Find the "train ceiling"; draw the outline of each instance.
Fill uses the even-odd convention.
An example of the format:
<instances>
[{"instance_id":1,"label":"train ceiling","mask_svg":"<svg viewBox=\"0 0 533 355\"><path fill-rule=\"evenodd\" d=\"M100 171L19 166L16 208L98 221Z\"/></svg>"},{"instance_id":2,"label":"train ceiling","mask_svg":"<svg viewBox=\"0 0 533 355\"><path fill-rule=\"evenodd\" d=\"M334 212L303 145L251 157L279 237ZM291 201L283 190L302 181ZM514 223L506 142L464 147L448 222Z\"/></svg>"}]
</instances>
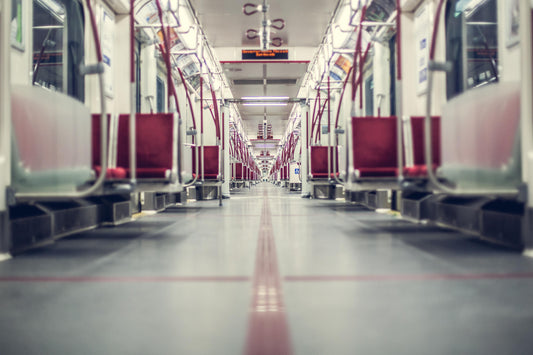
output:
<instances>
[{"instance_id":1,"label":"train ceiling","mask_svg":"<svg viewBox=\"0 0 533 355\"><path fill-rule=\"evenodd\" d=\"M190 0L211 46L216 50L221 47L260 49L259 39L249 40L245 34L248 29L257 29L262 21L260 13L250 16L243 15L243 5L248 2L262 5L262 0L251 1L221 0ZM235 98L246 96L281 96L296 97L301 80L307 69L308 63L267 63L229 62L222 65ZM291 47L319 47L338 0L268 0L270 19L282 18L285 22L285 27L281 30L275 30L271 37L279 37L284 41L281 49ZM280 138L285 130L292 105L259 107L238 105L246 133L251 139L256 138L258 124L262 124L265 117L272 128L274 138ZM266 147L262 146L263 149L256 149L257 154Z\"/></svg>"}]
</instances>

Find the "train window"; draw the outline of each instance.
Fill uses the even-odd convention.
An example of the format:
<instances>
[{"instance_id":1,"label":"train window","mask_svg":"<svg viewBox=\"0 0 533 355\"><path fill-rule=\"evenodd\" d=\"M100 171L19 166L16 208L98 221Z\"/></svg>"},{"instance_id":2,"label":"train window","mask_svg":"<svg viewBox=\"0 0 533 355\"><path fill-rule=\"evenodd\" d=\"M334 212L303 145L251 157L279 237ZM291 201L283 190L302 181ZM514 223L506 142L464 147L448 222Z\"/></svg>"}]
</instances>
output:
<instances>
[{"instance_id":1,"label":"train window","mask_svg":"<svg viewBox=\"0 0 533 355\"><path fill-rule=\"evenodd\" d=\"M374 96L374 84L373 75L370 76L370 77L365 80L365 111L367 116L373 116L374 114L373 100Z\"/></svg>"},{"instance_id":2,"label":"train window","mask_svg":"<svg viewBox=\"0 0 533 355\"><path fill-rule=\"evenodd\" d=\"M62 0L33 0L33 73L32 80L33 84L54 91L62 92L83 101L84 97L84 87L83 78L79 73L79 67L83 62L83 29L84 23L81 5L78 1Z\"/></svg>"},{"instance_id":3,"label":"train window","mask_svg":"<svg viewBox=\"0 0 533 355\"><path fill-rule=\"evenodd\" d=\"M137 113L141 112L141 58L140 54L141 50L141 44L137 39L135 42L135 76L136 80L135 85L136 110Z\"/></svg>"},{"instance_id":4,"label":"train window","mask_svg":"<svg viewBox=\"0 0 533 355\"><path fill-rule=\"evenodd\" d=\"M157 96L157 112L161 113L165 111L165 85L162 79L158 77L156 78Z\"/></svg>"},{"instance_id":5,"label":"train window","mask_svg":"<svg viewBox=\"0 0 533 355\"><path fill-rule=\"evenodd\" d=\"M448 3L446 11L446 52L447 60L453 64L453 70L447 74L447 95L449 99L467 90L498 81L498 51L497 0L453 0Z\"/></svg>"},{"instance_id":6,"label":"train window","mask_svg":"<svg viewBox=\"0 0 533 355\"><path fill-rule=\"evenodd\" d=\"M389 61L390 66L389 70L391 78L396 78L396 34L390 39L389 43L390 59L390 63ZM396 113L396 80L390 80L390 115L394 116Z\"/></svg>"}]
</instances>

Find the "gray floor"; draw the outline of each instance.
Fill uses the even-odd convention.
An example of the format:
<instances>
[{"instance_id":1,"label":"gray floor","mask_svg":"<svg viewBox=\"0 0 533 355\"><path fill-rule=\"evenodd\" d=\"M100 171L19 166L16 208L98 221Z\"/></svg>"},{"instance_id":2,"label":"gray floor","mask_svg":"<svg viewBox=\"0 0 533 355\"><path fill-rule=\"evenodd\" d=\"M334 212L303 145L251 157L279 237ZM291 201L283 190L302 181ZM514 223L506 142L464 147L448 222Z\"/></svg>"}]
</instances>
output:
<instances>
[{"instance_id":1,"label":"gray floor","mask_svg":"<svg viewBox=\"0 0 533 355\"><path fill-rule=\"evenodd\" d=\"M266 341L278 342L284 334L259 333L252 337L254 321L261 325L261 317L253 317L254 308L260 300L257 288L265 278L277 294L277 321L286 323L290 349L296 354L533 354L533 260L451 231L409 223L389 214L379 214L337 201L310 201L266 183L237 193L219 209L216 202L198 202L114 228L105 228L76 235L0 263L0 354L220 354L269 353L251 350L250 342ZM262 253L258 245L267 250L273 248L274 253Z\"/></svg>"}]
</instances>

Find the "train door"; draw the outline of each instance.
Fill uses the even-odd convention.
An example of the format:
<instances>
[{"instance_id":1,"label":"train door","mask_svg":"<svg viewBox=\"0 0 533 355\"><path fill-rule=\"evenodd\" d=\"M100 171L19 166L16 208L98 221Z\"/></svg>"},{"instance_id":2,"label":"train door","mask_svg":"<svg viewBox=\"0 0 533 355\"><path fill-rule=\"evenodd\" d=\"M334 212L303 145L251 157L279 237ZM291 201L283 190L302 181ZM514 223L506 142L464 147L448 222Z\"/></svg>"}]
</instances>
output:
<instances>
[{"instance_id":1,"label":"train door","mask_svg":"<svg viewBox=\"0 0 533 355\"><path fill-rule=\"evenodd\" d=\"M522 74L521 89L521 132L522 160L523 169L522 172L523 180L527 187L527 206L525 227L528 234L527 247L531 250L533 243L533 146L533 4L528 0L522 0L520 1L511 1L509 12L513 15L509 18L516 20L511 22L508 28L514 34L518 33L517 39L520 43L522 64L521 69ZM519 7L520 11L518 13L513 7Z\"/></svg>"},{"instance_id":2,"label":"train door","mask_svg":"<svg viewBox=\"0 0 533 355\"><path fill-rule=\"evenodd\" d=\"M11 8L11 1L0 2L0 258L9 250L8 233L7 227L8 225L8 217L6 196L5 192L10 183L10 136L11 126L10 121L11 115L10 108L9 77L10 31L12 19Z\"/></svg>"}]
</instances>

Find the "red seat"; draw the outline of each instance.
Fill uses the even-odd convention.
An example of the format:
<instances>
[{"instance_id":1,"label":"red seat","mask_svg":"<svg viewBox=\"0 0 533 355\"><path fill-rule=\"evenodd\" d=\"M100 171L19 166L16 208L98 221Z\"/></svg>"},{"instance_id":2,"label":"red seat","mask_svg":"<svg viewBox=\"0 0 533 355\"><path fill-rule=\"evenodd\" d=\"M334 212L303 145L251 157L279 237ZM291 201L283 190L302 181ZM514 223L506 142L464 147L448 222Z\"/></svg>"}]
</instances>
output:
<instances>
[{"instance_id":1,"label":"red seat","mask_svg":"<svg viewBox=\"0 0 533 355\"><path fill-rule=\"evenodd\" d=\"M328 178L328 147L324 146L312 146L310 151L311 157L311 177L314 179L321 179ZM338 167L338 148L334 147L329 147L331 156L330 165L330 178L334 178L336 174L338 176ZM334 149L337 149L337 154L334 156ZM334 157L336 158L334 166L333 162ZM286 169L287 174L289 169ZM285 171L285 167L283 170Z\"/></svg>"},{"instance_id":2,"label":"red seat","mask_svg":"<svg viewBox=\"0 0 533 355\"><path fill-rule=\"evenodd\" d=\"M101 115L99 114L92 114L92 167L98 177L101 173L101 125L100 121ZM111 179L125 179L127 174L125 169L120 167L115 168L107 168L106 178ZM108 131L108 135L109 133L110 115L107 115Z\"/></svg>"},{"instance_id":3,"label":"red seat","mask_svg":"<svg viewBox=\"0 0 533 355\"><path fill-rule=\"evenodd\" d=\"M161 179L168 178L169 173L172 169L173 135L173 113L160 114L136 114L136 162L137 166L136 173L138 178L156 178ZM117 168L121 167L125 170L128 177L130 176L129 153L129 115L124 114L119 116L117 151Z\"/></svg>"},{"instance_id":4,"label":"red seat","mask_svg":"<svg viewBox=\"0 0 533 355\"><path fill-rule=\"evenodd\" d=\"M352 117L352 141L353 167L357 178L386 177L394 177L398 175L397 160L397 117Z\"/></svg>"},{"instance_id":5,"label":"red seat","mask_svg":"<svg viewBox=\"0 0 533 355\"><path fill-rule=\"evenodd\" d=\"M204 180L218 180L219 176L219 146L204 146L205 157L204 162ZM192 149L193 167L193 174L196 175L196 149ZM198 150L199 160L198 167L200 171L199 174L201 175L202 147L199 147ZM202 176L198 176L201 180Z\"/></svg>"},{"instance_id":6,"label":"red seat","mask_svg":"<svg viewBox=\"0 0 533 355\"><path fill-rule=\"evenodd\" d=\"M234 180L242 180L243 178L243 164L241 163L234 163L234 168L236 168L232 171L234 171Z\"/></svg>"},{"instance_id":7,"label":"red seat","mask_svg":"<svg viewBox=\"0 0 533 355\"><path fill-rule=\"evenodd\" d=\"M425 156L424 151L425 147L424 142L424 123L425 117L411 117L411 122L414 165L405 167L404 174L407 177L423 177L427 176L427 167L425 163ZM434 116L432 119L432 130L431 135L433 170L437 169L441 165L440 142L440 117Z\"/></svg>"}]
</instances>

